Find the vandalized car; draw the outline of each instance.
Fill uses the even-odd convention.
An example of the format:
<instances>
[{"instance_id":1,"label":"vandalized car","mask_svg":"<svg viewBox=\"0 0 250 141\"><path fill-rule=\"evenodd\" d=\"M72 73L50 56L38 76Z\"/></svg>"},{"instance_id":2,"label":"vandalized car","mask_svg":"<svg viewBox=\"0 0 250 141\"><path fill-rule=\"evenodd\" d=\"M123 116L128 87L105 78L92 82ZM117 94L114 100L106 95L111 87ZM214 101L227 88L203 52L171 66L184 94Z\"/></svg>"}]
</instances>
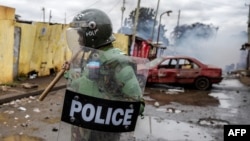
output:
<instances>
[{"instance_id":1,"label":"vandalized car","mask_svg":"<svg viewBox=\"0 0 250 141\"><path fill-rule=\"evenodd\" d=\"M221 82L223 78L222 75L222 68L211 65L206 64L193 57L187 56L162 56L164 57L159 57L154 59L149 62L149 71L147 77L147 84L154 84L158 83L165 84L178 84L191 85L195 87L196 89L201 90L207 90L211 89L213 84L217 84Z\"/></svg>"}]
</instances>

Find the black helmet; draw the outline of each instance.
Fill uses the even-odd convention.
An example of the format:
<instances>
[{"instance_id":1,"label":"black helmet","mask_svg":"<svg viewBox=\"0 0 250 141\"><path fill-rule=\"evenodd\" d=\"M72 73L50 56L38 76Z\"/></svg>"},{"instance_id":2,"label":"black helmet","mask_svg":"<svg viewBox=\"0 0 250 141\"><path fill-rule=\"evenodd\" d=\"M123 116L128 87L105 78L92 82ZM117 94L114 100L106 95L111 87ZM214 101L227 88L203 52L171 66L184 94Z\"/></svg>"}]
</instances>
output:
<instances>
[{"instance_id":1,"label":"black helmet","mask_svg":"<svg viewBox=\"0 0 250 141\"><path fill-rule=\"evenodd\" d=\"M67 39L69 44L76 41L77 42L78 44L93 48L98 48L102 46L110 43L114 41L115 39L112 34L112 26L111 22L109 18L105 13L100 10L96 9L88 9L81 12L74 17L72 22L70 23L70 27L67 31ZM79 37L75 36L71 33L73 33ZM76 45L76 42L72 44ZM79 40L77 41L76 40L77 38ZM71 41L74 40L75 40L75 41Z\"/></svg>"}]
</instances>

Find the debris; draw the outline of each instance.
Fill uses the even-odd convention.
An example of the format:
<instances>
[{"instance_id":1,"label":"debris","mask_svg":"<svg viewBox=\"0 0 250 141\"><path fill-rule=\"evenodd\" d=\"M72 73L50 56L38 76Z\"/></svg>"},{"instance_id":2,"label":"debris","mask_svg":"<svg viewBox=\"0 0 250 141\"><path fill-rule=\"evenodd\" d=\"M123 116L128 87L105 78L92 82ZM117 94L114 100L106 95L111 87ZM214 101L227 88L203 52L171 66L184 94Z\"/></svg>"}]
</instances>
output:
<instances>
[{"instance_id":1,"label":"debris","mask_svg":"<svg viewBox=\"0 0 250 141\"><path fill-rule=\"evenodd\" d=\"M12 105L16 104L15 101L12 101L8 104Z\"/></svg>"},{"instance_id":2,"label":"debris","mask_svg":"<svg viewBox=\"0 0 250 141\"><path fill-rule=\"evenodd\" d=\"M4 111L4 113L11 114L15 113L13 112L15 111Z\"/></svg>"},{"instance_id":3,"label":"debris","mask_svg":"<svg viewBox=\"0 0 250 141\"><path fill-rule=\"evenodd\" d=\"M171 108L168 108L164 109L166 108L158 109L156 110L159 111L169 113L176 113L177 114L185 111L181 110L180 110L173 108L169 107Z\"/></svg>"},{"instance_id":4,"label":"debris","mask_svg":"<svg viewBox=\"0 0 250 141\"><path fill-rule=\"evenodd\" d=\"M33 100L37 99L33 96L28 97Z\"/></svg>"},{"instance_id":5,"label":"debris","mask_svg":"<svg viewBox=\"0 0 250 141\"><path fill-rule=\"evenodd\" d=\"M55 132L57 132L59 130L55 127L53 127L52 131Z\"/></svg>"},{"instance_id":6,"label":"debris","mask_svg":"<svg viewBox=\"0 0 250 141\"><path fill-rule=\"evenodd\" d=\"M1 90L4 91L9 91L7 90L11 87L7 86L3 85L2 87L1 85Z\"/></svg>"},{"instance_id":7,"label":"debris","mask_svg":"<svg viewBox=\"0 0 250 141\"><path fill-rule=\"evenodd\" d=\"M183 92L181 93L185 92L184 89L168 89L169 92Z\"/></svg>"},{"instance_id":8,"label":"debris","mask_svg":"<svg viewBox=\"0 0 250 141\"><path fill-rule=\"evenodd\" d=\"M165 92L165 94L180 94L178 92L172 91L169 91Z\"/></svg>"},{"instance_id":9,"label":"debris","mask_svg":"<svg viewBox=\"0 0 250 141\"><path fill-rule=\"evenodd\" d=\"M21 111L26 111L26 108L22 107L17 108Z\"/></svg>"},{"instance_id":10,"label":"debris","mask_svg":"<svg viewBox=\"0 0 250 141\"><path fill-rule=\"evenodd\" d=\"M211 118L209 117L210 118L205 118L199 119L198 123L199 125L208 126L221 128L225 126L223 125L229 125L230 123L228 121L224 120Z\"/></svg>"},{"instance_id":11,"label":"debris","mask_svg":"<svg viewBox=\"0 0 250 141\"><path fill-rule=\"evenodd\" d=\"M180 113L184 111L181 110L175 110L175 113Z\"/></svg>"},{"instance_id":12,"label":"debris","mask_svg":"<svg viewBox=\"0 0 250 141\"><path fill-rule=\"evenodd\" d=\"M34 108L33 111L39 113L40 112L39 108Z\"/></svg>"},{"instance_id":13,"label":"debris","mask_svg":"<svg viewBox=\"0 0 250 141\"><path fill-rule=\"evenodd\" d=\"M33 79L37 77L38 76L38 72L35 70L33 70L29 72L28 75L29 79Z\"/></svg>"},{"instance_id":14,"label":"debris","mask_svg":"<svg viewBox=\"0 0 250 141\"><path fill-rule=\"evenodd\" d=\"M29 125L26 123L22 123L21 126L23 127L27 127Z\"/></svg>"},{"instance_id":15,"label":"debris","mask_svg":"<svg viewBox=\"0 0 250 141\"><path fill-rule=\"evenodd\" d=\"M173 108L167 108L167 112L170 113L175 113L175 109Z\"/></svg>"},{"instance_id":16,"label":"debris","mask_svg":"<svg viewBox=\"0 0 250 141\"><path fill-rule=\"evenodd\" d=\"M154 106L159 107L160 106L159 102L155 102L154 105Z\"/></svg>"},{"instance_id":17,"label":"debris","mask_svg":"<svg viewBox=\"0 0 250 141\"><path fill-rule=\"evenodd\" d=\"M31 116L27 115L25 117L26 119L30 117Z\"/></svg>"},{"instance_id":18,"label":"debris","mask_svg":"<svg viewBox=\"0 0 250 141\"><path fill-rule=\"evenodd\" d=\"M38 88L38 84L24 83L22 84L21 84L23 88L27 89Z\"/></svg>"},{"instance_id":19,"label":"debris","mask_svg":"<svg viewBox=\"0 0 250 141\"><path fill-rule=\"evenodd\" d=\"M2 85L0 89L1 90L4 92L10 91L11 92L20 92L18 90L14 89L13 90L11 86Z\"/></svg>"}]
</instances>

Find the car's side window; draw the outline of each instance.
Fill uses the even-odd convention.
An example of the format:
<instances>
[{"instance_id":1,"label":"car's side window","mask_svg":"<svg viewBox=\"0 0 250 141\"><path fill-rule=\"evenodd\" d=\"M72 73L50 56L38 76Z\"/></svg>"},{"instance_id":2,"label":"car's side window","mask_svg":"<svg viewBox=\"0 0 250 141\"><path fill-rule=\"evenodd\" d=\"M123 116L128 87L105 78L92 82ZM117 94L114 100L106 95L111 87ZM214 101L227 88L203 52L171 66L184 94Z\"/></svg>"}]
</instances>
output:
<instances>
[{"instance_id":1,"label":"car's side window","mask_svg":"<svg viewBox=\"0 0 250 141\"><path fill-rule=\"evenodd\" d=\"M200 67L195 63L193 61L193 68L196 69Z\"/></svg>"},{"instance_id":2,"label":"car's side window","mask_svg":"<svg viewBox=\"0 0 250 141\"><path fill-rule=\"evenodd\" d=\"M169 64L170 60L168 59L165 60L161 63L159 67L162 68L169 68Z\"/></svg>"},{"instance_id":3,"label":"car's side window","mask_svg":"<svg viewBox=\"0 0 250 141\"><path fill-rule=\"evenodd\" d=\"M188 61L187 64L190 64L192 69L196 69L199 68L198 64L197 64L191 60L186 60Z\"/></svg>"},{"instance_id":4,"label":"car's side window","mask_svg":"<svg viewBox=\"0 0 250 141\"><path fill-rule=\"evenodd\" d=\"M178 68L182 68L180 69L186 68L184 67L185 65L185 59L179 59L178 62Z\"/></svg>"},{"instance_id":5,"label":"car's side window","mask_svg":"<svg viewBox=\"0 0 250 141\"><path fill-rule=\"evenodd\" d=\"M177 68L178 62L177 64L177 59L171 59L170 62L170 68Z\"/></svg>"},{"instance_id":6,"label":"car's side window","mask_svg":"<svg viewBox=\"0 0 250 141\"><path fill-rule=\"evenodd\" d=\"M190 60L186 59L179 59L179 68L184 69L193 69L195 65L198 66L195 64L194 63L194 62Z\"/></svg>"},{"instance_id":7,"label":"car's side window","mask_svg":"<svg viewBox=\"0 0 250 141\"><path fill-rule=\"evenodd\" d=\"M169 61L171 60L167 59L165 60L160 64L163 65L169 65Z\"/></svg>"}]
</instances>

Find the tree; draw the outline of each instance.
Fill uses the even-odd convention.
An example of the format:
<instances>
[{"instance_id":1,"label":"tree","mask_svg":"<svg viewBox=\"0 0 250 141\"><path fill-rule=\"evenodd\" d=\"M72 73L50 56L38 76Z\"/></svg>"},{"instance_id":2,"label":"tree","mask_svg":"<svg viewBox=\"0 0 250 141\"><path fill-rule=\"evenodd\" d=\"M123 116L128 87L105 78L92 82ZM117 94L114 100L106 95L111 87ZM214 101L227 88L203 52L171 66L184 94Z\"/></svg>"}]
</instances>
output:
<instances>
[{"instance_id":1,"label":"tree","mask_svg":"<svg viewBox=\"0 0 250 141\"><path fill-rule=\"evenodd\" d=\"M215 36L219 28L212 25L208 25L201 23L198 22L190 25L183 25L176 27L175 28L173 32L171 33L173 38L175 42L175 45L186 44L186 41L191 39L200 40L206 40L211 38Z\"/></svg>"},{"instance_id":2,"label":"tree","mask_svg":"<svg viewBox=\"0 0 250 141\"><path fill-rule=\"evenodd\" d=\"M154 39L151 39L152 31L153 31L154 19L156 12L153 10L155 9L149 8L141 7L139 11L139 14L137 26L137 36L145 40L152 40L156 41L156 38L157 34L155 31L154 35ZM124 22L124 26L119 29L118 32L121 32L125 34L132 35L133 33L133 28L135 21L136 9L135 7L135 10L131 11L128 18L125 18ZM161 31L160 38L166 47L169 43L169 41L164 35L167 30L164 29L165 25L160 25ZM158 30L154 30L156 31Z\"/></svg>"}]
</instances>

